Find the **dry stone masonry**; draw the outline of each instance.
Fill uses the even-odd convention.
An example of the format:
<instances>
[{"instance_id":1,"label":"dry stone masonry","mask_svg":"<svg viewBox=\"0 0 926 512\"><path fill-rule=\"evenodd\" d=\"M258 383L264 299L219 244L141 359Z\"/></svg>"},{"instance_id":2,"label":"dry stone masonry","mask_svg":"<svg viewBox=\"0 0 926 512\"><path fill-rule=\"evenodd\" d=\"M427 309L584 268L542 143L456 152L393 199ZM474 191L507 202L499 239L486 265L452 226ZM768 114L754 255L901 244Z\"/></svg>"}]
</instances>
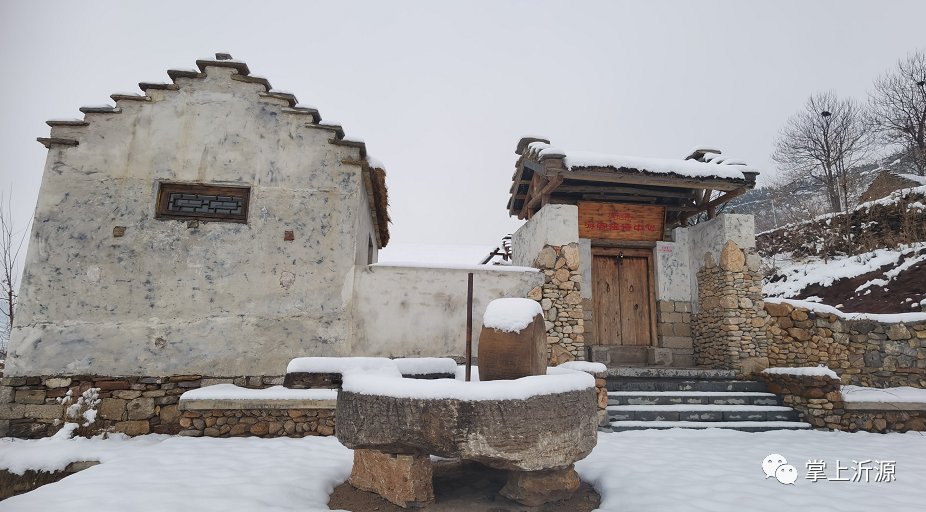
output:
<instances>
[{"instance_id":1,"label":"dry stone masonry","mask_svg":"<svg viewBox=\"0 0 926 512\"><path fill-rule=\"evenodd\" d=\"M926 408L918 404L858 402L846 402L840 390L841 385L840 380L820 375L798 375L761 373L758 378L767 383L769 391L781 395L785 404L800 412L802 419L817 428L825 428L853 432L857 431L884 432L926 431Z\"/></svg>"},{"instance_id":2,"label":"dry stone masonry","mask_svg":"<svg viewBox=\"0 0 926 512\"><path fill-rule=\"evenodd\" d=\"M693 323L695 353L698 366L731 369L746 373L757 365L764 367L769 365L760 362L765 355L768 342L765 325L767 314L763 309L762 276L759 268L760 259L753 249L741 250L734 241L726 241L717 263L711 254L705 255L704 265L697 273L699 309Z\"/></svg>"},{"instance_id":3,"label":"dry stone masonry","mask_svg":"<svg viewBox=\"0 0 926 512\"><path fill-rule=\"evenodd\" d=\"M926 322L908 324L900 323L885 323L869 320L846 320L834 314L817 312L787 304L766 303L764 307L768 314L768 330L769 336L768 357L770 366L781 367L814 366L823 363L837 372L843 383L873 387L889 387L908 386L926 388Z\"/></svg>"},{"instance_id":4,"label":"dry stone masonry","mask_svg":"<svg viewBox=\"0 0 926 512\"><path fill-rule=\"evenodd\" d=\"M180 425L182 414L178 407L180 397L184 392L212 384L231 383L244 387L261 388L282 383L282 377L258 377L214 378L197 375L166 377L105 377L83 376L35 377L5 377L0 380L0 436L36 438L53 435L68 419L63 398L70 396L75 397L93 388L100 401L93 428L99 431L121 432L131 436L151 433L176 434L185 429Z\"/></svg>"},{"instance_id":5,"label":"dry stone masonry","mask_svg":"<svg viewBox=\"0 0 926 512\"><path fill-rule=\"evenodd\" d=\"M583 315L582 297L580 293L582 279L578 244L572 243L564 246L545 246L540 252L534 262L534 267L540 269L544 275L544 284L531 290L528 297L541 303L546 323L549 364L555 365L568 361L585 359L585 327Z\"/></svg>"}]
</instances>

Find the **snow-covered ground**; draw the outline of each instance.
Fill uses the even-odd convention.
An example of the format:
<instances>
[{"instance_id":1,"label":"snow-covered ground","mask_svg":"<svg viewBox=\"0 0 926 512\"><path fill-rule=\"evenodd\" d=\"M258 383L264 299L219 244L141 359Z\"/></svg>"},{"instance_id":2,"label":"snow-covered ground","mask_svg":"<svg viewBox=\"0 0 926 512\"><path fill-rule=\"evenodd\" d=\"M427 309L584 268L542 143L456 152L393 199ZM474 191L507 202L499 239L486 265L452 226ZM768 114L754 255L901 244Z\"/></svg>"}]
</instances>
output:
<instances>
[{"instance_id":1,"label":"snow-covered ground","mask_svg":"<svg viewBox=\"0 0 926 512\"><path fill-rule=\"evenodd\" d=\"M673 429L662 431L633 431L599 435L598 445L590 456L576 465L580 475L603 495L601 510L626 512L641 511L818 511L917 510L926 499L923 483L926 479L926 436L920 433L884 434L802 431L747 433L714 429L696 430ZM181 510L194 507L197 511L325 511L329 492L349 476L352 454L333 438L277 439L242 438L223 439L146 436L131 439L91 440L72 439L0 440L0 466L20 471L26 468L63 468L69 461L99 459L103 463L32 492L0 502L0 511L56 511L81 512ZM766 476L762 463L771 454L779 454L796 469L797 479L792 486ZM815 461L825 462L825 467L807 465Z\"/></svg>"}]
</instances>

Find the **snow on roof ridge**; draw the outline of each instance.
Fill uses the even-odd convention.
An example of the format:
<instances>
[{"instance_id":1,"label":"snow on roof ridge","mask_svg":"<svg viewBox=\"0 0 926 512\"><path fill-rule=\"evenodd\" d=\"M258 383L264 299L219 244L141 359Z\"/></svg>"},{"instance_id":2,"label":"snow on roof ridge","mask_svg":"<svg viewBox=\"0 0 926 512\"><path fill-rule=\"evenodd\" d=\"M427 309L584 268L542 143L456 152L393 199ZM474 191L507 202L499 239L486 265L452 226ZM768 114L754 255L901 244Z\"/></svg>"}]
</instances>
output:
<instances>
[{"instance_id":1,"label":"snow on roof ridge","mask_svg":"<svg viewBox=\"0 0 926 512\"><path fill-rule=\"evenodd\" d=\"M745 172L759 172L749 166L738 164L729 165L708 163L695 160L685 160L661 158L651 158L566 150L541 142L533 142L527 145L527 155L536 159L553 158L562 158L567 169L595 167L607 167L617 169L634 169L645 172L660 174L673 174L681 176L699 178L714 178L746 180Z\"/></svg>"}]
</instances>

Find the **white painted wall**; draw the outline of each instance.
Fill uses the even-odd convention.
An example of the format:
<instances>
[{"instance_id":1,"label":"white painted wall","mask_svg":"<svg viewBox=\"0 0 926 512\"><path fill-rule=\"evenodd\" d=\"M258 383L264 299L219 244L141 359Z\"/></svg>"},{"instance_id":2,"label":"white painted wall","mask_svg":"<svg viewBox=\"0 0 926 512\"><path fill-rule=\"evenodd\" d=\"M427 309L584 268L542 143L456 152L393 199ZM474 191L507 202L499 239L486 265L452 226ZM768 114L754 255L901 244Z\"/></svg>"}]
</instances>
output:
<instances>
[{"instance_id":1,"label":"white painted wall","mask_svg":"<svg viewBox=\"0 0 926 512\"><path fill-rule=\"evenodd\" d=\"M700 223L688 228L688 232L690 267L690 281L693 313L698 311L698 296L697 273L704 265L706 255L710 253L715 263L719 263L719 257L724 245L731 240L742 249L755 248L755 234L754 219L753 215L722 214L709 221Z\"/></svg>"},{"instance_id":2,"label":"white painted wall","mask_svg":"<svg viewBox=\"0 0 926 512\"><path fill-rule=\"evenodd\" d=\"M655 257L656 300L691 301L691 274L689 250L689 230L685 228L676 228L673 232L673 242L658 241L654 251Z\"/></svg>"},{"instance_id":3,"label":"white painted wall","mask_svg":"<svg viewBox=\"0 0 926 512\"><path fill-rule=\"evenodd\" d=\"M119 101L122 114L88 114L89 127L56 128L51 135L78 138L77 147L54 146L49 152L37 208L6 371L8 375L87 373L106 375L206 374L216 376L280 374L294 355L348 355L355 260L367 251L369 228L359 166L342 164L342 159L359 159L359 149L328 144L333 132L311 126L306 117L282 112L283 101L259 96L263 86L230 80L231 68L208 67L206 79L177 79L180 91L150 91L152 102ZM252 186L248 224L209 222L190 229L185 221L154 219L155 199L159 180ZM126 226L125 237L113 238L113 226ZM283 230L294 230L294 242L283 242Z\"/></svg>"},{"instance_id":4,"label":"white painted wall","mask_svg":"<svg viewBox=\"0 0 926 512\"><path fill-rule=\"evenodd\" d=\"M488 266L481 270L467 269L390 266L381 264L357 269L354 303L355 335L351 347L352 354L379 356L440 356L461 355L465 354L465 342L467 279L468 272L474 272L474 355L477 346L484 312L489 302L497 298L514 297L526 297L530 290L543 284L544 274L532 269L502 270Z\"/></svg>"},{"instance_id":5,"label":"white painted wall","mask_svg":"<svg viewBox=\"0 0 926 512\"><path fill-rule=\"evenodd\" d=\"M514 265L523 266L532 266L536 257L545 245L560 246L578 242L578 207L574 205L562 205L548 204L542 208L512 236L512 257Z\"/></svg>"}]
</instances>

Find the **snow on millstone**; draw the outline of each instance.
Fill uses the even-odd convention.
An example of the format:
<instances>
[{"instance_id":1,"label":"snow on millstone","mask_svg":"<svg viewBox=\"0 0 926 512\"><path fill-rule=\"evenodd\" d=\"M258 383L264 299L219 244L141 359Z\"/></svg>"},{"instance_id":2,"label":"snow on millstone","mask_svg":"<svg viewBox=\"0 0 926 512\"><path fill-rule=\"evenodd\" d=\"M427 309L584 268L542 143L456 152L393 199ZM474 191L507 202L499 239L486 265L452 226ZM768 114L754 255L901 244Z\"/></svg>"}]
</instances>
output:
<instances>
[{"instance_id":1,"label":"snow on millstone","mask_svg":"<svg viewBox=\"0 0 926 512\"><path fill-rule=\"evenodd\" d=\"M532 321L534 317L538 315L542 316L543 312L539 303L531 299L521 298L504 298L491 301L487 307L483 320L483 326L506 332L518 332L526 328Z\"/></svg>"}]
</instances>

